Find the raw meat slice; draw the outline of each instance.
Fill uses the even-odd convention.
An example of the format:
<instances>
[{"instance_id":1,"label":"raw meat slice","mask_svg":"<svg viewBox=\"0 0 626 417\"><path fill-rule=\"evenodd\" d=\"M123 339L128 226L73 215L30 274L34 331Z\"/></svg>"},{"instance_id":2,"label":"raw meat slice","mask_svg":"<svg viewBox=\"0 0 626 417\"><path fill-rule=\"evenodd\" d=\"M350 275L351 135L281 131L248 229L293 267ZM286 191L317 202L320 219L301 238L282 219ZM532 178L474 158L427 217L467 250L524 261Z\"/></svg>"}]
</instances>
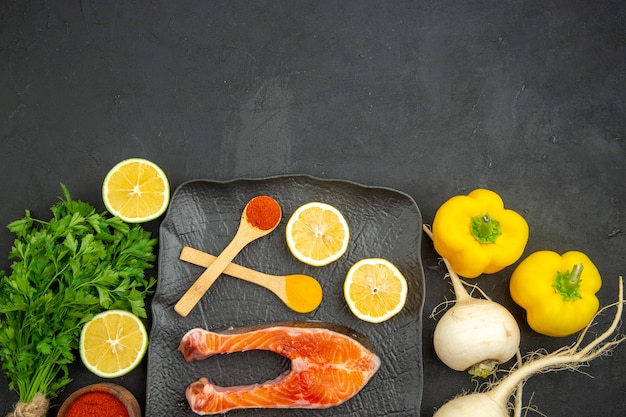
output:
<instances>
[{"instance_id":1,"label":"raw meat slice","mask_svg":"<svg viewBox=\"0 0 626 417\"><path fill-rule=\"evenodd\" d=\"M202 360L214 355L260 349L272 351L291 360L291 369L273 380L245 386L220 387L212 384L204 377L189 385L186 391L186 397L193 411L202 415L223 413L229 410L241 408L326 408L341 404L357 394L368 382L380 367L380 360L370 343L364 336L342 326L320 322L286 322L274 324L235 329L217 333L198 328L190 330L182 339L179 348L186 361Z\"/></svg>"}]
</instances>

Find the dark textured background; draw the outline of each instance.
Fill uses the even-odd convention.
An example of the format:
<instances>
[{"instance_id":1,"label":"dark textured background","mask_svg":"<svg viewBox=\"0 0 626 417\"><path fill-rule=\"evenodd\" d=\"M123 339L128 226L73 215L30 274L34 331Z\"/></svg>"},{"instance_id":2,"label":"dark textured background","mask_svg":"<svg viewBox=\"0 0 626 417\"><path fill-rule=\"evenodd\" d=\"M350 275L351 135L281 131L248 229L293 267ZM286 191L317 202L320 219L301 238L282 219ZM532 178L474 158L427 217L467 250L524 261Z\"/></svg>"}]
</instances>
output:
<instances>
[{"instance_id":1,"label":"dark textured background","mask_svg":"<svg viewBox=\"0 0 626 417\"><path fill-rule=\"evenodd\" d=\"M525 215L531 230L526 254L539 249L585 251L605 277L599 296L603 305L615 300L617 276L624 273L626 248L626 167L626 7L622 1L354 1L139 1L123 2L7 0L0 5L0 153L1 226L23 216L25 208L43 217L60 194L59 181L67 185L74 197L89 201L101 209L100 184L109 167L125 157L140 156L155 160L168 174L173 187L196 177L217 180L285 174L307 174L399 189L415 199L427 224L438 206L447 198L482 186L501 193L507 205ZM626 346L620 346L612 356L594 361L584 373L564 372L535 376L526 385L525 400L548 416L619 416L626 407ZM424 391L421 415L428 416L447 398L476 386L467 375L448 370L433 355L431 310L451 292L442 276L433 247L426 241L421 251L426 269L426 302L424 308ZM523 328L522 350L553 349L572 340L542 337L529 331L520 309L511 304L506 285L512 267L476 281L486 292L512 309ZM143 368L115 382L131 387L142 402L145 392ZM8 412L17 398L0 378L0 413ZM8 254L13 237L5 228L0 229L0 251ZM76 367L74 388L97 380ZM156 234L159 220L145 225ZM11 262L5 257L0 267L7 270Z\"/></svg>"}]
</instances>

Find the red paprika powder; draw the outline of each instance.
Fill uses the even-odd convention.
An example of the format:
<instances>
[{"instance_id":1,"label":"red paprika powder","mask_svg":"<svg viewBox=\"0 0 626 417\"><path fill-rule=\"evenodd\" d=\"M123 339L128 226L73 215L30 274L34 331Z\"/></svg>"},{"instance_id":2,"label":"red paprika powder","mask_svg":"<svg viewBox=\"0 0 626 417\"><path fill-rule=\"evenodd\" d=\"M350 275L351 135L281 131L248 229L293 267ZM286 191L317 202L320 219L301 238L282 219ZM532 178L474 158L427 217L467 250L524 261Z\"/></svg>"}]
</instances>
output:
<instances>
[{"instance_id":1,"label":"red paprika powder","mask_svg":"<svg viewBox=\"0 0 626 417\"><path fill-rule=\"evenodd\" d=\"M258 196L249 201L245 212L247 221L256 228L263 230L268 230L277 225L281 218L281 209L278 203L273 198L266 196Z\"/></svg>"},{"instance_id":2,"label":"red paprika powder","mask_svg":"<svg viewBox=\"0 0 626 417\"><path fill-rule=\"evenodd\" d=\"M129 414L124 405L120 400L110 393L94 391L86 393L77 398L75 402L70 407L65 417L129 417Z\"/></svg>"}]
</instances>

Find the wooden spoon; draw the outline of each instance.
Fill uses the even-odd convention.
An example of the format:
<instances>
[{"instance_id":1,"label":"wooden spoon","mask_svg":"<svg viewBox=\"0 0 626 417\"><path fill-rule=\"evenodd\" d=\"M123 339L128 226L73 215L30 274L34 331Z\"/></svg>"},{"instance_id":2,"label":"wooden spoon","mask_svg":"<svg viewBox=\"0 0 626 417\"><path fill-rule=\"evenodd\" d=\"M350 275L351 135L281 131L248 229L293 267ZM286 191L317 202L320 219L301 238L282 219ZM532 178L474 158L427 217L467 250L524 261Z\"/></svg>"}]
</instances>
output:
<instances>
[{"instance_id":1,"label":"wooden spoon","mask_svg":"<svg viewBox=\"0 0 626 417\"><path fill-rule=\"evenodd\" d=\"M174 310L183 317L187 316L226 267L246 245L255 240L268 234L278 226L282 213L279 204L269 196L257 196L249 201L243 211L238 229L232 240L222 252L199 277L175 305Z\"/></svg>"},{"instance_id":2,"label":"wooden spoon","mask_svg":"<svg viewBox=\"0 0 626 417\"><path fill-rule=\"evenodd\" d=\"M271 275L247 268L234 263L229 263L226 267L223 272L229 275L261 286L269 290L279 297L288 307L297 312L302 313L307 313L317 308L320 304L322 300L322 289L320 284L315 278L301 274L295 274L283 276L279 276ZM200 266L207 267L217 258L212 255L185 245L182 250L179 258L184 261Z\"/></svg>"}]
</instances>

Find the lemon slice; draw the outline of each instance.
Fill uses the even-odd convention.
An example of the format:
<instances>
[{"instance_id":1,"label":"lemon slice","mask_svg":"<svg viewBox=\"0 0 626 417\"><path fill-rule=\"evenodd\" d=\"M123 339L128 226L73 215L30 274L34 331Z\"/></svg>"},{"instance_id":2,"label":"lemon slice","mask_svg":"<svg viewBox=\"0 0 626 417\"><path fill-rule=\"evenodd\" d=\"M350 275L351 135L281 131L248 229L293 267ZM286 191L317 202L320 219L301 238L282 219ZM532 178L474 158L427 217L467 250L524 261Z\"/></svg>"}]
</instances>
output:
<instances>
[{"instance_id":1,"label":"lemon slice","mask_svg":"<svg viewBox=\"0 0 626 417\"><path fill-rule=\"evenodd\" d=\"M355 263L348 271L344 284L344 297L350 309L355 316L362 320L374 323L379 323L389 319L401 311L406 302L408 288L406 280L397 267L387 260L379 258L366 258Z\"/></svg>"},{"instance_id":2,"label":"lemon slice","mask_svg":"<svg viewBox=\"0 0 626 417\"><path fill-rule=\"evenodd\" d=\"M115 378L126 374L133 370L141 361L147 351L148 339L146 328L140 319L131 313L120 310L109 310L95 316L82 328L79 344L79 351L82 362L93 373L104 378Z\"/></svg>"},{"instance_id":3,"label":"lemon slice","mask_svg":"<svg viewBox=\"0 0 626 417\"><path fill-rule=\"evenodd\" d=\"M170 190L168 179L163 170L153 162L140 158L131 158L122 161L117 164L108 172L103 181L102 194L105 206L110 213L130 223L140 223L155 219L165 212L169 202Z\"/></svg>"},{"instance_id":4,"label":"lemon slice","mask_svg":"<svg viewBox=\"0 0 626 417\"><path fill-rule=\"evenodd\" d=\"M328 204L319 202L309 202L296 209L288 221L286 228L286 239L288 248L297 259L309 265L316 266L324 266L340 258L346 251L349 240L349 230L348 225L340 211Z\"/></svg>"}]
</instances>

